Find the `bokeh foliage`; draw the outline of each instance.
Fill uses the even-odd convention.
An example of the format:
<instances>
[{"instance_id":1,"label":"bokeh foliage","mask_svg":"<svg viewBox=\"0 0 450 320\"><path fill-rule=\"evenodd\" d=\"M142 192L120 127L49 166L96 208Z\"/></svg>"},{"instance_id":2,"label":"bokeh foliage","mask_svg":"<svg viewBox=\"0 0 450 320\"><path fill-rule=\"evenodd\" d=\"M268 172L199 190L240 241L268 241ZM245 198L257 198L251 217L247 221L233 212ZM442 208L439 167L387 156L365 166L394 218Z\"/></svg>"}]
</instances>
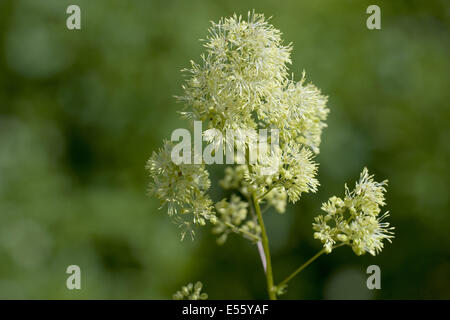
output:
<instances>
[{"instance_id":1,"label":"bokeh foliage","mask_svg":"<svg viewBox=\"0 0 450 320\"><path fill-rule=\"evenodd\" d=\"M385 299L450 298L449 175L449 92L450 4L446 1L218 1L204 0L174 1L0 0L0 298L140 298L144 299L169 298L183 284L201 279L210 298L266 298L265 283L258 255L253 246L234 236L220 248L209 231L201 231L195 242L180 242L176 228L158 208L157 200L146 195L147 175L144 169L147 158L175 128L186 127L175 111L181 108L172 96L180 94L183 80L180 69L187 67L191 59L198 61L202 48L198 39L205 37L210 21L236 13L245 15L251 9L273 17L272 23L284 33L285 41L294 43L292 71L298 81L302 71L329 97L330 117L322 138L321 154L317 157L321 186L318 193L306 195L283 216L268 211L266 220L273 253L276 282L320 249L321 244L312 238L311 224L323 201L333 194L342 195L344 182L354 183L364 165L376 174L377 180L389 179L387 198L392 223L396 228L396 239L378 257L356 257L349 248L338 249L329 256L322 257L291 283L286 298L380 298ZM65 25L66 9L69 4L79 4L82 11L82 31L68 31ZM382 290L372 292L365 287L366 267L378 263L382 272ZM365 26L366 7L377 3L382 9L382 30L369 31ZM82 291L66 290L66 266L78 264L82 271ZM218 188L213 188L213 198L219 201L225 194ZM220 177L223 167L212 167L212 178Z\"/></svg>"}]
</instances>

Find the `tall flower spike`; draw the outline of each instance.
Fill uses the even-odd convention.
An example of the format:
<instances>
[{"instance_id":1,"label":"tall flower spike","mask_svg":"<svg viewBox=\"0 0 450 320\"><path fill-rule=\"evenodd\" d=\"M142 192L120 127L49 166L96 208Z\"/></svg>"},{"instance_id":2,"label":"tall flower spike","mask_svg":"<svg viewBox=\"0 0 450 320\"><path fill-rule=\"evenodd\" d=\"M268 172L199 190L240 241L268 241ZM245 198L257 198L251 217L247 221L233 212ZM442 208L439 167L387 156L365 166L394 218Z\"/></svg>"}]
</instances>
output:
<instances>
[{"instance_id":1,"label":"tall flower spike","mask_svg":"<svg viewBox=\"0 0 450 320\"><path fill-rule=\"evenodd\" d=\"M389 223L383 221L389 216L388 212L380 216L381 206L385 205L385 199L384 194L387 181L379 183L373 180L373 175L369 175L367 168L364 168L354 190L350 192L346 185L346 192L344 200L334 196L329 199L328 202L322 204L322 209L327 214L317 216L313 225L314 237L322 242L327 253L331 252L334 247L339 244L349 245L357 255L361 255L367 252L374 256L380 252L384 248L383 240L391 241L394 236L394 227L390 227Z\"/></svg>"}]
</instances>

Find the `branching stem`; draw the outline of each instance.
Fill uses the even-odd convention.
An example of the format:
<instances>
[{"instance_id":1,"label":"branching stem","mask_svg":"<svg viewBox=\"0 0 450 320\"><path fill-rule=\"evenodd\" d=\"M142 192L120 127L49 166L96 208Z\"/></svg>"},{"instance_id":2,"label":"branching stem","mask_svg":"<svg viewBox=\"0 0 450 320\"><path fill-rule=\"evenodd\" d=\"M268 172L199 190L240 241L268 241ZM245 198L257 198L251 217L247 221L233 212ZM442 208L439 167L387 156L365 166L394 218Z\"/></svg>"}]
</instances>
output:
<instances>
[{"instance_id":1,"label":"branching stem","mask_svg":"<svg viewBox=\"0 0 450 320\"><path fill-rule=\"evenodd\" d=\"M236 226L228 222L223 222L224 224L225 225L231 229L232 229L232 231L238 234L243 234L241 235L246 236L253 240L257 242L261 240L259 237L249 232L236 227Z\"/></svg>"},{"instance_id":2,"label":"branching stem","mask_svg":"<svg viewBox=\"0 0 450 320\"><path fill-rule=\"evenodd\" d=\"M323 254L325 253L325 249L324 248L321 250L312 257L298 268L286 278L275 287L280 288L287 284L287 283L299 273L302 271L310 264L318 258ZM340 244L335 246L334 245L333 249L337 248L345 244Z\"/></svg>"}]
</instances>

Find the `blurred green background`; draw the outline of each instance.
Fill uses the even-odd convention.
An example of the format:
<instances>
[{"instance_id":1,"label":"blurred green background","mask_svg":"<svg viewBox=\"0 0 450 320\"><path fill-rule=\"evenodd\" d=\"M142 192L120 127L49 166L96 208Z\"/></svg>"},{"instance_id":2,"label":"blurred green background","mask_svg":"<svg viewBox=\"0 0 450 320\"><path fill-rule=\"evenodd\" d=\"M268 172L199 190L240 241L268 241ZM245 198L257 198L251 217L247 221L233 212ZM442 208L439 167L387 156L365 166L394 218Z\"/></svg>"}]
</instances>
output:
<instances>
[{"instance_id":1,"label":"blurred green background","mask_svg":"<svg viewBox=\"0 0 450 320\"><path fill-rule=\"evenodd\" d=\"M321 186L317 194L307 194L282 216L270 211L266 215L276 280L280 280L320 249L320 243L312 238L311 220L320 212L320 204L331 196L343 194L345 181L353 185L364 165L376 174L377 180L389 179L387 210L396 229L396 238L378 257L356 257L348 246L322 257L292 282L284 299L413 299L450 298L449 138L450 6L449 1L244 1L132 1L0 0L0 298L110 299L167 299L183 284L202 279L211 299L241 299L266 298L263 270L255 247L234 235L220 248L207 228L199 232L196 240L180 242L177 228L170 221L155 199L145 194L149 179L144 167L149 156L175 128L187 127L175 111L182 109L172 96L181 94L182 75L179 70L188 66L191 59L198 61L203 49L198 39L206 37L209 21L254 9L272 18L272 23L283 32L285 41L294 43L292 71L298 80L303 69L307 71L307 77L329 97L330 114L318 161ZM82 31L69 31L66 27L66 8L70 3L81 6ZM372 264L380 265L382 275L382 290L369 291L366 287L366 267ZM72 264L80 265L82 275L82 290L67 290L65 269ZM371 31L366 28L366 9L371 3L381 6L382 29ZM212 197L217 201L223 197L222 191L214 187ZM212 178L220 177L220 171L213 170Z\"/></svg>"}]
</instances>

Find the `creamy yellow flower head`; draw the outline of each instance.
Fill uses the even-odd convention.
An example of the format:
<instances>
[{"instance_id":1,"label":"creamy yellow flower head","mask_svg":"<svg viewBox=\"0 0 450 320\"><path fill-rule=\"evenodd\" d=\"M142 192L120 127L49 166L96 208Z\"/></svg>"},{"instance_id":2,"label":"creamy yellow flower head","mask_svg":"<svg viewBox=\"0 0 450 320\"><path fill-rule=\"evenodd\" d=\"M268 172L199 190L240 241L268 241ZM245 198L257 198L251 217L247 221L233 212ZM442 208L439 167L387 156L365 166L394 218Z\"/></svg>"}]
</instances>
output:
<instances>
[{"instance_id":1,"label":"creamy yellow flower head","mask_svg":"<svg viewBox=\"0 0 450 320\"><path fill-rule=\"evenodd\" d=\"M364 168L354 190L350 192L346 185L346 194L344 199L333 196L326 202L322 204L322 209L327 214L317 216L313 225L314 232L314 237L322 242L327 253L331 252L336 245L349 245L357 255L361 255L366 252L375 255L383 249L383 240L391 241L393 237L393 227L389 227L389 223L383 220L389 216L387 212L379 217L381 208L385 203L384 193L387 180L380 183L373 180L373 175L369 175L367 168Z\"/></svg>"}]
</instances>

